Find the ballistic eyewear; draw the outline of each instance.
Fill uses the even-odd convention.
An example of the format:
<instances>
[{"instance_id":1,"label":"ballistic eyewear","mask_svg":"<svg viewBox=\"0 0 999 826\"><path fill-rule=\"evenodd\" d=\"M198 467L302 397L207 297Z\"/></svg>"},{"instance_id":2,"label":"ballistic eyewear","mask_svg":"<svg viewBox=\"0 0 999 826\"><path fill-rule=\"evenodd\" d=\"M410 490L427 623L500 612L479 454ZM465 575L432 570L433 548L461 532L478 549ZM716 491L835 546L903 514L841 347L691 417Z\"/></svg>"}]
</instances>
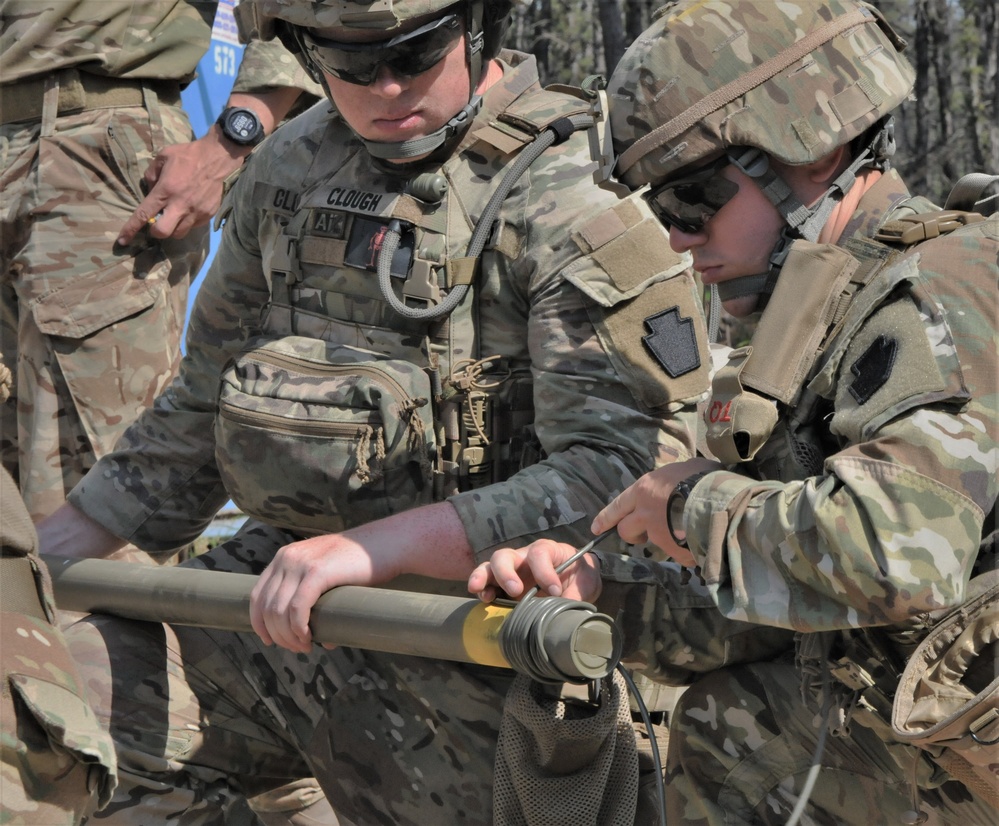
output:
<instances>
[{"instance_id":1,"label":"ballistic eyewear","mask_svg":"<svg viewBox=\"0 0 999 826\"><path fill-rule=\"evenodd\" d=\"M456 14L449 14L413 30L387 40L363 43L342 42L324 38L306 30L301 35L308 59L332 76L344 81L359 85L370 85L376 78L381 67L386 65L394 75L411 77L427 71L438 63L455 48L463 34L461 18Z\"/></svg>"},{"instance_id":2,"label":"ballistic eyewear","mask_svg":"<svg viewBox=\"0 0 999 826\"><path fill-rule=\"evenodd\" d=\"M714 161L683 177L669 181L649 191L645 197L656 217L668 228L674 227L686 233L695 234L702 231L707 221L735 196L739 190L738 184L721 176L721 171L733 161L727 153Z\"/></svg>"}]
</instances>

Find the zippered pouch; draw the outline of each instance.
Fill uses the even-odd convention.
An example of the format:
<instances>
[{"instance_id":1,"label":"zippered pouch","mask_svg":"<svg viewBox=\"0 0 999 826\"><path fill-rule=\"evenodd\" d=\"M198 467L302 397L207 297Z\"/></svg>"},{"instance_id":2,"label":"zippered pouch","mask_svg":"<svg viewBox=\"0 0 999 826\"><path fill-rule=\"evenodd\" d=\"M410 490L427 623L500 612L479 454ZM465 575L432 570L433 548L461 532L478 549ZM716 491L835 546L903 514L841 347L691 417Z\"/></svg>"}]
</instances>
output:
<instances>
[{"instance_id":1,"label":"zippered pouch","mask_svg":"<svg viewBox=\"0 0 999 826\"><path fill-rule=\"evenodd\" d=\"M241 510L265 522L305 534L339 531L432 501L432 464L435 451L429 376L415 364L357 348L296 336L257 341L229 362L221 377L215 429L217 463L231 499Z\"/></svg>"}]
</instances>

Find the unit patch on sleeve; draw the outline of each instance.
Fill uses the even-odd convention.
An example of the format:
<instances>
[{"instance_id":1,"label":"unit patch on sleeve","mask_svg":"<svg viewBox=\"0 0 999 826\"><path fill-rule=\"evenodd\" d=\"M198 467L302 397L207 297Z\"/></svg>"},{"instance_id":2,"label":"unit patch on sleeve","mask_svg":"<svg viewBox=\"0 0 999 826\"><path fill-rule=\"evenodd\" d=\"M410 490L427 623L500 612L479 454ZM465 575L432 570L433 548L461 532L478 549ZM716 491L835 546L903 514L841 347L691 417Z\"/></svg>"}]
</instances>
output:
<instances>
[{"instance_id":1,"label":"unit patch on sleeve","mask_svg":"<svg viewBox=\"0 0 999 826\"><path fill-rule=\"evenodd\" d=\"M680 317L679 306L676 306L645 319L644 324L650 332L642 338L643 343L652 356L666 371L671 378L676 378L697 369L701 363L692 317Z\"/></svg>"},{"instance_id":2,"label":"unit patch on sleeve","mask_svg":"<svg viewBox=\"0 0 999 826\"><path fill-rule=\"evenodd\" d=\"M860 406L864 404L889 380L898 351L898 341L881 333L850 367L851 373L856 377L848 389L850 393Z\"/></svg>"}]
</instances>

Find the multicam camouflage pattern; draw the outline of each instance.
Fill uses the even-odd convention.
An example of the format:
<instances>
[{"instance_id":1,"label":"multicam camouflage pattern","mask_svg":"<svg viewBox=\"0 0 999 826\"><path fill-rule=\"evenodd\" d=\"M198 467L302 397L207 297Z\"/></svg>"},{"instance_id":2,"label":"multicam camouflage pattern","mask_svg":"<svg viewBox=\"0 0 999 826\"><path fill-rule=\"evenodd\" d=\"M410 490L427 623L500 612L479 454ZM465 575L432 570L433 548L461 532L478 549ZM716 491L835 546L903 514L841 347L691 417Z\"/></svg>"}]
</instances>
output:
<instances>
[{"instance_id":1,"label":"multicam camouflage pattern","mask_svg":"<svg viewBox=\"0 0 999 826\"><path fill-rule=\"evenodd\" d=\"M255 22L261 26L260 34L265 36L269 28L268 21L281 20L293 26L313 29L350 28L390 31L415 18L433 15L455 5L455 0L376 0L372 2L359 2L355 0L271 0L250 0L246 5L256 7L252 10ZM509 6L508 0L486 0L486 2Z\"/></svg>"},{"instance_id":2,"label":"multicam camouflage pattern","mask_svg":"<svg viewBox=\"0 0 999 826\"><path fill-rule=\"evenodd\" d=\"M150 111L137 107L95 109L0 125L0 181L5 197L0 215L2 315L0 319L0 346L6 362L17 375L13 400L3 407L0 446L4 465L19 482L32 517L37 520L56 510L69 491L176 374L189 283L207 253L207 230L196 230L181 240L156 241L142 236L128 249L117 248L113 239L143 196L141 178L157 151L193 137L187 117L179 108L158 103ZM71 83L79 71L132 79L189 80L208 46L217 3L180 1L143 4L113 0L2 0L0 11L0 107L41 74ZM323 93L278 42L249 44L234 89L249 92L291 85L319 96ZM143 562L151 557L133 548L120 554Z\"/></svg>"},{"instance_id":3,"label":"multicam camouflage pattern","mask_svg":"<svg viewBox=\"0 0 999 826\"><path fill-rule=\"evenodd\" d=\"M996 217L913 247L862 291L848 313L841 332L811 376L808 388L824 400L812 416L826 422L824 474L807 479L754 481L724 472L706 477L693 491L684 517L693 531L690 545L723 612L730 618L809 631L890 624L960 603L977 558L984 525L991 525L998 487L999 452L994 425L998 407L996 333ZM897 173L889 172L867 193L841 243L871 237L906 190ZM867 399L854 387L870 375L864 355L882 344L896 349L883 381ZM908 209L922 210L927 201L916 199Z\"/></svg>"},{"instance_id":4,"label":"multicam camouflage pattern","mask_svg":"<svg viewBox=\"0 0 999 826\"><path fill-rule=\"evenodd\" d=\"M666 765L667 822L696 826L712 824L784 826L800 796L816 746L821 723L821 702L801 702L799 670L788 660L720 670L704 678L681 695L670 726L670 752ZM848 824L986 824L995 822L995 812L980 801L971 800L965 787L942 774L926 757L909 748L898 762L886 753L885 746L875 732L854 722L849 737L827 737L818 779L801 822L833 826ZM915 809L924 812L924 822L912 819ZM918 792L909 783L914 773Z\"/></svg>"},{"instance_id":5,"label":"multicam camouflage pattern","mask_svg":"<svg viewBox=\"0 0 999 826\"><path fill-rule=\"evenodd\" d=\"M232 93L258 93L273 87L297 88L306 94L301 97L295 109L287 117L292 117L300 107L304 109L308 104L324 97L323 88L312 79L292 53L290 53L279 40L265 41L254 40L246 43L232 89Z\"/></svg>"},{"instance_id":6,"label":"multicam camouflage pattern","mask_svg":"<svg viewBox=\"0 0 999 826\"><path fill-rule=\"evenodd\" d=\"M402 181L371 160L345 125L322 104L283 128L257 151L222 206L227 221L220 249L196 301L180 377L73 492L71 502L118 534L151 548L168 548L196 536L227 496L214 461L213 425L219 377L228 361L260 332L309 336L424 365L432 353L444 376L468 358L502 355L510 410L529 413L543 458L500 482L450 496L476 553L550 532L581 544L589 538L589 521L609 498L655 463L691 455L695 404L706 386L706 362L671 379L646 351L644 319L671 307L694 322L697 347L705 347L699 295L685 259L670 252L665 233L639 199L612 185L595 186L588 136L579 132L544 154L520 180L501 209L494 245L484 253L475 288L476 314L460 306L444 329L401 318L387 308L364 257L372 250L350 245L349 225L371 241L370 222L397 205ZM240 708L208 713L209 727L196 731L164 704L152 681L140 700L151 704L149 729L116 714L111 720L126 778L108 817L161 823L161 812L196 805L208 823L226 795L239 794L256 778L286 779L314 770L337 811L353 822L425 823L428 811L439 822L489 822L492 758L508 674L448 664L345 652L300 657L260 646L256 638L198 634L203 642L184 644L185 657L197 648L209 687L170 690L194 709L236 698ZM533 59L505 52L504 78L486 93L482 113L443 170L451 185L443 202L433 207L408 201L416 262L460 259L498 174L507 169L510 135L488 127L504 109L560 112L579 101L540 89ZM260 571L291 536L253 521L239 536L190 563L226 570ZM119 684L135 686L144 667L130 659L151 648L144 638L132 647L122 632L104 633ZM237 739L245 710L253 715L260 738L226 740L224 714L234 718L228 731ZM268 469L243 460L241 474L266 486ZM307 503L316 491L289 490L285 500ZM289 295L268 307L272 288ZM219 772L238 777L229 790ZM234 686L243 671L254 685Z\"/></svg>"},{"instance_id":7,"label":"multicam camouflage pattern","mask_svg":"<svg viewBox=\"0 0 999 826\"><path fill-rule=\"evenodd\" d=\"M850 309L841 332L813 372L807 387L818 396L809 420L826 451L822 474L804 479L774 478L767 465L710 474L696 485L685 512L688 541L706 581L684 596L685 607L703 587L717 607L716 626L690 639L686 614L677 615L675 591L662 573L638 572L624 562L604 573L619 582L642 582L627 591L628 612L649 624L630 624L634 642L662 678L682 681L707 668L746 658L737 645L720 651L716 640L728 640L741 626L782 629L812 632L886 625L885 638L901 638L924 625L931 613L960 604L978 559L983 533L994 529L999 463L995 426L999 406L997 342L995 330L999 217L995 217L914 247L865 287ZM893 171L867 192L843 239L869 239L886 219L928 208L925 199L912 199ZM695 754L709 734L671 739L690 772L702 756ZM924 801L924 806L981 806L966 795ZM888 346L894 360L882 363L883 380L869 368L871 355ZM687 823L722 823L691 814L705 802L690 798ZM869 823L869 814L860 808L850 820L831 814L832 822ZM711 686L688 689L712 704L730 701L713 697ZM916 750L895 746L904 761L916 760ZM861 382L874 382L873 394L854 393ZM893 766L887 745L876 762ZM678 785L669 788L675 802L687 787ZM771 711L780 720L787 709L782 706ZM726 743L740 736L726 728Z\"/></svg>"},{"instance_id":8,"label":"multicam camouflage pattern","mask_svg":"<svg viewBox=\"0 0 999 826\"><path fill-rule=\"evenodd\" d=\"M1 335L4 360L17 376L13 398L2 407L2 463L18 480L31 516L37 520L53 512L99 456L108 452L127 425L148 407L176 372L189 283L207 252L207 232L198 230L182 240L161 242L142 237L129 249L118 248L113 240L142 197L139 180L158 147L191 139L188 118L176 107L159 106L160 128L155 128L143 108L101 109L60 117L53 123L38 121L0 126L4 151L0 181L4 194L0 223L3 308Z\"/></svg>"},{"instance_id":9,"label":"multicam camouflage pattern","mask_svg":"<svg viewBox=\"0 0 999 826\"><path fill-rule=\"evenodd\" d=\"M994 530L999 461L995 427L999 405L996 324L999 217L995 217L911 248L877 272L856 298L805 382L802 400L793 410L779 405L780 423L758 457L736 469L709 474L696 485L685 508L685 528L701 581L679 593L669 568L618 558L604 563L612 597L622 605L634 657L662 680L695 682L683 695L671 727L668 793L671 820L691 824L784 823L795 804L815 745L821 696L816 684L828 641L851 663L859 640L877 640L880 665L904 658L940 610L962 604L970 578L994 551L982 537ZM832 0L823 4L707 2L672 4L623 58L610 85L616 146L622 154L617 170L631 186L657 183L728 146L752 145L790 164L819 160L888 114L909 92L912 74L893 37L868 6ZM854 711L858 695L835 681L837 725L827 745L820 778L804 816L816 823L892 822L891 812L922 809L932 822L991 822L982 802L927 763L925 754L862 728L866 722L885 733L888 721ZM869 263L873 237L888 219L937 209L925 199L912 198L897 174L888 171L864 196L837 243ZM698 673L774 655L745 649L752 627L771 636L777 652L802 632L799 664L727 668L698 680ZM824 462L808 474L790 454L789 432L802 436ZM808 42L809 32L824 29L822 47ZM719 611L697 612L706 595ZM769 79L758 70L769 63L777 73Z\"/></svg>"},{"instance_id":10,"label":"multicam camouflage pattern","mask_svg":"<svg viewBox=\"0 0 999 826\"><path fill-rule=\"evenodd\" d=\"M0 80L6 85L44 73L75 68L120 78L147 78L192 80L198 62L208 48L217 2L192 0L166 0L162 2L137 4L129 0L4 0L0 5Z\"/></svg>"},{"instance_id":11,"label":"multicam camouflage pattern","mask_svg":"<svg viewBox=\"0 0 999 826\"><path fill-rule=\"evenodd\" d=\"M2 599L0 603L0 644L3 686L0 715L0 823L12 826L73 825L109 800L116 781L114 748L106 729L102 730L86 701L85 688L56 620L51 583L37 553L37 536L14 482L8 473L0 469Z\"/></svg>"},{"instance_id":12,"label":"multicam camouflage pattern","mask_svg":"<svg viewBox=\"0 0 999 826\"><path fill-rule=\"evenodd\" d=\"M434 823L489 823L493 757L504 696L515 674L511 671L340 649L330 652L317 646L308 656L265 645L254 635L141 623L94 616L66 631L75 657L81 662L99 720L110 726L118 751L120 783L113 800L91 822L105 824L215 824L239 798L314 773L338 814L351 824L391 823L406 826ZM279 547L293 536L255 522L224 545L184 565L259 574Z\"/></svg>"},{"instance_id":13,"label":"multicam camouflage pattern","mask_svg":"<svg viewBox=\"0 0 999 826\"><path fill-rule=\"evenodd\" d=\"M544 459L506 482L451 497L477 553L548 529L581 539L591 514L652 462L688 456L693 441L691 404L704 392L707 365L671 379L646 351L642 320L666 307L679 306L682 317L694 318L700 344L705 340L699 298L684 259L669 251L665 235L639 198L591 182L596 165L581 135L550 151L517 183L500 213L497 249L486 250L476 292L480 322L472 325L470 306L460 307L450 318L451 332L397 316L380 295L373 272L352 266L349 239L331 237L356 224L363 242L369 222L397 201L400 182L372 163L348 129L321 104L276 135L239 180L222 207L229 217L219 252L196 300L182 374L160 399L155 412L128 433L120 449L101 462L70 499L117 534L148 548L166 548L193 539L227 498L214 465L212 430L220 375L226 362L264 328L273 336L295 333L426 365L428 347L444 377L463 360L495 354L503 356L509 410L522 410L526 398ZM472 130L444 169L452 185L440 206L423 210L414 247L420 261L441 262L462 257L472 229L459 206L481 209L509 158ZM498 110L534 100L533 63L526 63L491 90L480 122L494 121ZM271 270L288 267L288 234L298 234L296 271L288 295L293 308L277 302L268 309ZM643 268L620 265L634 244L641 244ZM266 485L268 469L246 462L242 472ZM290 502L310 502L315 491L285 491ZM151 460L153 443L169 447L170 461ZM166 496L159 480L175 475L184 480ZM556 113L567 98L551 97Z\"/></svg>"},{"instance_id":14,"label":"multicam camouflage pattern","mask_svg":"<svg viewBox=\"0 0 999 826\"><path fill-rule=\"evenodd\" d=\"M828 3L804 2L743 3L720 0L713 2L683 2L666 6L657 19L625 53L612 75L608 88L615 145L621 155L616 172L631 187L658 180L731 146L755 146L790 165L815 161L860 135L908 97L915 75L900 51L900 41L875 8L853 0L832 0ZM830 27L843 21L848 27L795 56L794 49L810 34Z\"/></svg>"},{"instance_id":15,"label":"multicam camouflage pattern","mask_svg":"<svg viewBox=\"0 0 999 826\"><path fill-rule=\"evenodd\" d=\"M242 512L299 533L336 531L432 502L431 453L434 442L430 378L419 365L403 359L372 359L369 351L332 345L319 339L289 336L255 345L224 371L219 383L219 412L215 420L216 461L229 495ZM267 469L265 474L245 472L249 465ZM299 499L288 501L287 490L300 490Z\"/></svg>"},{"instance_id":16,"label":"multicam camouflage pattern","mask_svg":"<svg viewBox=\"0 0 999 826\"><path fill-rule=\"evenodd\" d=\"M40 75L72 69L119 78L175 80L185 83L194 79L196 67L210 45L213 22L218 5L217 0L159 0L153 3L136 3L131 0L1 0L0 5L0 99L4 88ZM294 58L278 42L247 44L233 89L238 92L253 92L277 86L300 88L321 98L322 90L310 80Z\"/></svg>"}]
</instances>

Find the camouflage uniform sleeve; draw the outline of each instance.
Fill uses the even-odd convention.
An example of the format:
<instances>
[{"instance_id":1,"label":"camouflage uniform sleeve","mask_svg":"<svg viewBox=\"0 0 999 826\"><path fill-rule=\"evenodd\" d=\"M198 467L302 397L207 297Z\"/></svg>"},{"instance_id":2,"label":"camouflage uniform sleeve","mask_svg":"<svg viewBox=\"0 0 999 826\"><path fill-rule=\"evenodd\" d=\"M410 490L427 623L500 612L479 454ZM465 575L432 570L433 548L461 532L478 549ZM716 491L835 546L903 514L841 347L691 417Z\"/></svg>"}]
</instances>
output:
<instances>
[{"instance_id":1,"label":"camouflage uniform sleeve","mask_svg":"<svg viewBox=\"0 0 999 826\"><path fill-rule=\"evenodd\" d=\"M793 647L795 633L779 628L763 628L756 624L729 619L719 612L712 592L693 570L674 563L632 558L621 554L598 552L604 589L597 602L598 609L614 618L623 638L622 662L653 680L674 685L686 685L702 674L728 665L769 659Z\"/></svg>"},{"instance_id":2,"label":"camouflage uniform sleeve","mask_svg":"<svg viewBox=\"0 0 999 826\"><path fill-rule=\"evenodd\" d=\"M614 496L655 465L691 456L696 428L695 405L707 387L706 335L697 289L686 259L671 252L667 236L639 196L626 197L594 185L574 151L585 151L585 143L572 141L525 184L533 194L523 221L529 231L511 277L527 286L529 352L534 383L535 429L546 458L501 483L452 497L474 551L481 560L499 546L525 543L544 535L581 545L593 538L588 529L593 516ZM672 320L673 348L651 344L651 320L664 313Z\"/></svg>"},{"instance_id":3,"label":"camouflage uniform sleeve","mask_svg":"<svg viewBox=\"0 0 999 826\"><path fill-rule=\"evenodd\" d=\"M729 618L809 631L894 623L919 614L960 603L978 553L984 523L995 506L997 491L997 342L994 322L997 303L997 221L995 217L972 233L958 233L922 246L891 270L887 299L871 306L859 323L847 327L812 387L835 403L830 428L843 447L825 460L823 475L795 482L756 481L724 470L709 475L696 484L685 511L688 541L721 610Z\"/></svg>"},{"instance_id":4,"label":"camouflage uniform sleeve","mask_svg":"<svg viewBox=\"0 0 999 826\"><path fill-rule=\"evenodd\" d=\"M225 363L259 330L261 312L270 297L260 252L261 220L258 200L253 197L255 183L271 164L280 163L284 179L292 182L297 157L288 148L299 131L290 127L269 139L268 145L275 151L255 153L226 197L218 214L227 219L218 249L196 297L191 314L184 355L178 377L155 402L123 435L113 452L102 458L68 497L74 505L110 531L145 550L163 550L182 546L197 537L228 498L215 463L214 419L219 376Z\"/></svg>"},{"instance_id":5,"label":"camouflage uniform sleeve","mask_svg":"<svg viewBox=\"0 0 999 826\"><path fill-rule=\"evenodd\" d=\"M324 93L321 87L311 79L294 55L289 52L278 39L268 41L253 40L246 45L232 91L240 93L260 93L275 87L297 88L317 98L322 98Z\"/></svg>"}]
</instances>

